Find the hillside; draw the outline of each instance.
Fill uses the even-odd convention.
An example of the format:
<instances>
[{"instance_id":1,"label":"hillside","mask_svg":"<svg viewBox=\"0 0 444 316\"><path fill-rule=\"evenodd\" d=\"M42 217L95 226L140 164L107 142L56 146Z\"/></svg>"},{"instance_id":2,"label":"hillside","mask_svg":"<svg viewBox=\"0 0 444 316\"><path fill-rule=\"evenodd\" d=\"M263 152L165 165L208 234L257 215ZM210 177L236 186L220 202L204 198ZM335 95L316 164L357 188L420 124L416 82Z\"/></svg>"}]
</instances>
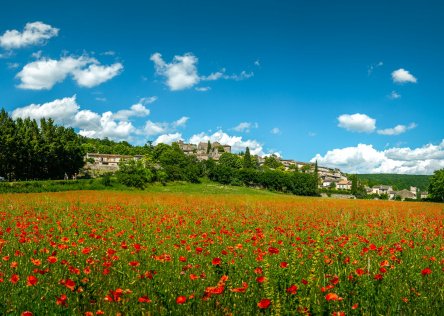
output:
<instances>
[{"instance_id":1,"label":"hillside","mask_svg":"<svg viewBox=\"0 0 444 316\"><path fill-rule=\"evenodd\" d=\"M378 184L391 185L397 190L408 189L412 186L418 187L421 191L427 191L430 181L431 176L425 175L415 175L393 174L359 174L358 176L361 181L365 184L371 187Z\"/></svg>"}]
</instances>

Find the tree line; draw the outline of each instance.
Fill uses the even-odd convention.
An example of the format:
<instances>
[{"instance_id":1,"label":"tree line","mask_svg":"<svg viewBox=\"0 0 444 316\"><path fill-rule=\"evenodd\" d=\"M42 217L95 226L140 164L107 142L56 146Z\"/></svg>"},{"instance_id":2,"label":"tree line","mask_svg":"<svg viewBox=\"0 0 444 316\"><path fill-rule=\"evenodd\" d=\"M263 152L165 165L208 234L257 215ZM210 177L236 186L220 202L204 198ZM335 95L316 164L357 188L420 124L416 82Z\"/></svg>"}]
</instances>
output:
<instances>
[{"instance_id":1,"label":"tree line","mask_svg":"<svg viewBox=\"0 0 444 316\"><path fill-rule=\"evenodd\" d=\"M81 144L81 138L73 129L55 125L53 119L41 119L38 123L36 120L16 118L14 121L3 108L0 112L0 176L10 181L21 180L63 179L66 174L72 175L79 172L79 169L83 167L84 161L83 162L84 153Z\"/></svg>"}]
</instances>

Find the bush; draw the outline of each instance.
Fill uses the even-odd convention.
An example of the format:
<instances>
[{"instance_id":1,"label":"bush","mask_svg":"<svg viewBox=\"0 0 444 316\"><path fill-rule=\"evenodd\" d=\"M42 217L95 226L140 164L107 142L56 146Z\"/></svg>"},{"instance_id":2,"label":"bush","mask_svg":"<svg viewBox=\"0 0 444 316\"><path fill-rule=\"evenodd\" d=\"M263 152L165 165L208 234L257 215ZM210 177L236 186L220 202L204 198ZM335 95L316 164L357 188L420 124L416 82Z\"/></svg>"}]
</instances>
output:
<instances>
[{"instance_id":1,"label":"bush","mask_svg":"<svg viewBox=\"0 0 444 316\"><path fill-rule=\"evenodd\" d=\"M129 187L134 187L143 190L148 183L152 182L153 178L154 178L152 173L150 169L145 168L144 164L142 160L129 160L131 161L124 162L119 165L120 169L117 173L117 178L119 182Z\"/></svg>"}]
</instances>

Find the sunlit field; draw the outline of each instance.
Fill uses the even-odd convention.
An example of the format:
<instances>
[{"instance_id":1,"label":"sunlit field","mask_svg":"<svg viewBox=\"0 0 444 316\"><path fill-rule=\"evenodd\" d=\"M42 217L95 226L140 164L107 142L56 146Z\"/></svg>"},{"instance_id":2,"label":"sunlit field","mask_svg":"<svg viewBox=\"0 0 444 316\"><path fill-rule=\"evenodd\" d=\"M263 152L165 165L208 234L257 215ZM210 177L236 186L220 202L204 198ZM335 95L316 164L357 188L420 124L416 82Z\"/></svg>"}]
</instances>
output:
<instances>
[{"instance_id":1,"label":"sunlit field","mask_svg":"<svg viewBox=\"0 0 444 316\"><path fill-rule=\"evenodd\" d=\"M364 201L293 197L282 195L215 195L209 194L93 192L83 191L58 193L0 195L0 315L25 315L63 314L94 315L150 315L157 314L192 315L310 314L315 315L444 315L444 204L383 201Z\"/></svg>"}]
</instances>

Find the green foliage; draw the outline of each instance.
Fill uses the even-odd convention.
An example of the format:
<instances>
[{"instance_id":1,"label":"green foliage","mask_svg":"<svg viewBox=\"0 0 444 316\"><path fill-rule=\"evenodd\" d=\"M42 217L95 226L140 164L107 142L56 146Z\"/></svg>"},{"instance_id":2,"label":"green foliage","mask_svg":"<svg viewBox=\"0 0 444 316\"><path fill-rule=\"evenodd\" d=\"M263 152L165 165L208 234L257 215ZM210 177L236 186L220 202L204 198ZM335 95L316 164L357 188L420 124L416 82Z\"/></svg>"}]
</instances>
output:
<instances>
[{"instance_id":1,"label":"green foliage","mask_svg":"<svg viewBox=\"0 0 444 316\"><path fill-rule=\"evenodd\" d=\"M431 176L425 175L415 175L393 174L360 174L359 178L362 183L367 185L371 187L379 184L392 186L395 190L410 189L410 186L414 186L418 188L422 191L426 191L430 183Z\"/></svg>"},{"instance_id":2,"label":"green foliage","mask_svg":"<svg viewBox=\"0 0 444 316\"><path fill-rule=\"evenodd\" d=\"M248 169L248 168L252 168L254 167L252 159L250 153L249 147L246 147L246 151L243 157L243 168Z\"/></svg>"},{"instance_id":3,"label":"green foliage","mask_svg":"<svg viewBox=\"0 0 444 316\"><path fill-rule=\"evenodd\" d=\"M219 164L224 166L236 169L238 169L242 168L242 164L243 165L241 157L238 155L237 155L230 153L224 153L220 156L219 160Z\"/></svg>"},{"instance_id":4,"label":"green foliage","mask_svg":"<svg viewBox=\"0 0 444 316\"><path fill-rule=\"evenodd\" d=\"M264 166L272 169L276 169L284 165L278 160L276 156L272 155L271 156L265 157Z\"/></svg>"},{"instance_id":5,"label":"green foliage","mask_svg":"<svg viewBox=\"0 0 444 316\"><path fill-rule=\"evenodd\" d=\"M39 125L35 120L18 118L14 121L3 108L0 112L0 176L4 177L10 181L15 180L38 179L63 179L66 172L70 176L79 172L79 170L84 164L83 158L84 154L81 144L81 137L75 133L73 129L55 125L53 120L49 119L42 119Z\"/></svg>"},{"instance_id":6,"label":"green foliage","mask_svg":"<svg viewBox=\"0 0 444 316\"><path fill-rule=\"evenodd\" d=\"M440 169L440 170L435 171L433 177L432 175L429 187L429 194L432 200L438 201L440 202L444 202L444 169Z\"/></svg>"},{"instance_id":7,"label":"green foliage","mask_svg":"<svg viewBox=\"0 0 444 316\"><path fill-rule=\"evenodd\" d=\"M119 170L116 174L119 182L129 187L134 187L140 189L144 189L148 183L153 181L154 177L152 173L144 164L143 160L139 160L129 159L131 160L121 162L119 165Z\"/></svg>"},{"instance_id":8,"label":"green foliage","mask_svg":"<svg viewBox=\"0 0 444 316\"><path fill-rule=\"evenodd\" d=\"M111 175L110 173L106 173L101 177L100 181L101 179L101 184L103 184L103 185L108 187L112 185L111 182Z\"/></svg>"}]
</instances>

